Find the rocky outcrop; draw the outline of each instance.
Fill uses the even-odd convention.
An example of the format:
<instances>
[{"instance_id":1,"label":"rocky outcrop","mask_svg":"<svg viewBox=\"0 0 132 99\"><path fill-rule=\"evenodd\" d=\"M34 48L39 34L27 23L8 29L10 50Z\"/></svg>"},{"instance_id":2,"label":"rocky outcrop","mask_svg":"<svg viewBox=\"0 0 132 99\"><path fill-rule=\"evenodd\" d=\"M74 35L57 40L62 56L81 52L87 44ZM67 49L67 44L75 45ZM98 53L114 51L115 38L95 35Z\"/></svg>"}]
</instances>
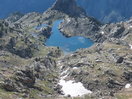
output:
<instances>
[{"instance_id":1,"label":"rocky outcrop","mask_svg":"<svg viewBox=\"0 0 132 99\"><path fill-rule=\"evenodd\" d=\"M98 33L100 29L100 28L102 25L100 22L95 19L91 17L82 17L84 18L80 17L75 18L69 17L67 18L65 18L63 22L61 23L63 24L60 24L59 28L62 33L66 36L69 37L73 36L77 36L77 35L86 37L90 38L95 41L98 42L100 42L104 40L105 38L103 39L101 34L99 33Z\"/></svg>"},{"instance_id":2,"label":"rocky outcrop","mask_svg":"<svg viewBox=\"0 0 132 99\"><path fill-rule=\"evenodd\" d=\"M59 90L60 90L58 86L56 86L56 85L58 81L58 74L55 60L49 57L45 57L41 58L39 57L35 59L33 63L28 66L25 67L25 69L15 71L11 78L5 78L4 82L2 84L1 82L1 87L7 91L14 92L25 93L26 91L27 97L30 96L31 92L31 90L37 91L39 93L40 91L41 95L40 97L44 95L46 96L47 95L51 94L53 95L58 94ZM39 97L39 94L38 95Z\"/></svg>"},{"instance_id":3,"label":"rocky outcrop","mask_svg":"<svg viewBox=\"0 0 132 99\"><path fill-rule=\"evenodd\" d=\"M8 23L3 20L0 20L0 38L2 38L2 37L7 35L8 33L12 31L12 29L10 28Z\"/></svg>"},{"instance_id":4,"label":"rocky outcrop","mask_svg":"<svg viewBox=\"0 0 132 99\"><path fill-rule=\"evenodd\" d=\"M4 81L3 88L8 91L12 91L21 92L25 90L23 89L29 88L33 88L35 83L35 76L32 70L29 70L27 69L25 70L18 71L14 74L14 78L12 79L7 79Z\"/></svg>"},{"instance_id":5,"label":"rocky outcrop","mask_svg":"<svg viewBox=\"0 0 132 99\"><path fill-rule=\"evenodd\" d=\"M68 37L73 36L78 36L76 35L83 36L84 36L91 39L96 42L103 42L109 40L110 42L110 40L115 42L117 41L121 43L127 44L127 45L131 44L130 38L132 33L131 28L131 18L129 21L116 23L106 24L104 24L104 25L99 22L95 19L90 17L86 17L82 18L83 17L74 18L70 17L66 17L62 23L59 28L62 33L66 36Z\"/></svg>"}]
</instances>

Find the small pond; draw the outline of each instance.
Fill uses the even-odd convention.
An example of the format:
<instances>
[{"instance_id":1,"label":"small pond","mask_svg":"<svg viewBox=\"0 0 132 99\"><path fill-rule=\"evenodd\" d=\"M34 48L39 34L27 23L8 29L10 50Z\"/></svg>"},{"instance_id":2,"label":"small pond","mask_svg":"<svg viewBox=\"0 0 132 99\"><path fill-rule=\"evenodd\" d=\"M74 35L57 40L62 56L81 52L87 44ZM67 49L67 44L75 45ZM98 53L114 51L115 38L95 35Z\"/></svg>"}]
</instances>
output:
<instances>
[{"instance_id":1,"label":"small pond","mask_svg":"<svg viewBox=\"0 0 132 99\"><path fill-rule=\"evenodd\" d=\"M54 22L52 29L52 34L48 40L46 41L46 45L49 46L55 46L59 47L66 53L76 51L78 49L83 48L87 48L93 45L94 41L93 43L90 39L84 37L78 36L76 36L68 38L63 35L59 30L58 28L60 23L62 22L62 20L58 20Z\"/></svg>"}]
</instances>

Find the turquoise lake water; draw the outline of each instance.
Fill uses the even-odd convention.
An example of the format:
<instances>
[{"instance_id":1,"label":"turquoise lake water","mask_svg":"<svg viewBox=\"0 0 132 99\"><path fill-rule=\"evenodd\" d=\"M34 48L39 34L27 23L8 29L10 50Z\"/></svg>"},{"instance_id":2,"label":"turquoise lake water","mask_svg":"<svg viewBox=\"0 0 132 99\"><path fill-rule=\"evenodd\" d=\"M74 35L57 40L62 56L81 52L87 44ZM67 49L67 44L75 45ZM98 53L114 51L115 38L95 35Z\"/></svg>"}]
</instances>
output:
<instances>
[{"instance_id":1,"label":"turquoise lake water","mask_svg":"<svg viewBox=\"0 0 132 99\"><path fill-rule=\"evenodd\" d=\"M48 40L46 41L46 45L49 46L55 46L59 47L65 52L72 52L77 50L78 49L83 48L87 48L93 45L95 43L93 42L89 39L84 37L78 36L76 36L68 38L64 36L63 35L59 30L58 27L61 22L63 21L60 20L58 20L54 22L52 29L52 34Z\"/></svg>"}]
</instances>

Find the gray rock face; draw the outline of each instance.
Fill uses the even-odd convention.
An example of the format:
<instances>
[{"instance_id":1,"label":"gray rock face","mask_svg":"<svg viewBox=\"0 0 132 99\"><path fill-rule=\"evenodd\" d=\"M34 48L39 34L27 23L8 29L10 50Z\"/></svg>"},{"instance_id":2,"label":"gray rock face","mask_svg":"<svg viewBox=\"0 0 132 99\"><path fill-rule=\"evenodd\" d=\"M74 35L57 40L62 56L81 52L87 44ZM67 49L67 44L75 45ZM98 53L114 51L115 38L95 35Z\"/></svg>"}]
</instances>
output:
<instances>
[{"instance_id":1,"label":"gray rock face","mask_svg":"<svg viewBox=\"0 0 132 99\"><path fill-rule=\"evenodd\" d=\"M132 80L132 72L131 71L129 72L124 72L124 75L125 79L131 82Z\"/></svg>"},{"instance_id":2,"label":"gray rock face","mask_svg":"<svg viewBox=\"0 0 132 99\"><path fill-rule=\"evenodd\" d=\"M5 84L3 86L4 89L8 91L17 91L16 87L13 82L12 80L8 79L4 81Z\"/></svg>"},{"instance_id":3,"label":"gray rock face","mask_svg":"<svg viewBox=\"0 0 132 99\"><path fill-rule=\"evenodd\" d=\"M33 70L27 69L26 70L18 71L15 73L16 79L15 78L16 82L20 82L25 86L26 86L30 88L34 86L35 82L35 76Z\"/></svg>"},{"instance_id":4,"label":"gray rock face","mask_svg":"<svg viewBox=\"0 0 132 99\"><path fill-rule=\"evenodd\" d=\"M33 63L28 66L27 65L24 69L15 71L12 77L10 78L5 78L4 82L3 84L2 82L0 87L1 87L7 91L23 93L27 93L25 94L30 95L30 90L34 90L41 93L41 96L45 95L46 96L50 94L54 95L60 93L61 93L61 91L60 86L57 86L58 80L59 80L58 75L58 69L57 69L55 60L49 57L45 57L41 58L39 57L35 59Z\"/></svg>"},{"instance_id":5,"label":"gray rock face","mask_svg":"<svg viewBox=\"0 0 132 99\"><path fill-rule=\"evenodd\" d=\"M2 38L2 37L7 35L8 33L12 31L13 30L9 27L9 23L5 22L4 20L0 20L0 28L1 26L0 31L0 38Z\"/></svg>"},{"instance_id":6,"label":"gray rock face","mask_svg":"<svg viewBox=\"0 0 132 99\"><path fill-rule=\"evenodd\" d=\"M29 37L25 38L27 37L23 38L23 40L27 46L24 48L24 45L23 48L21 44L19 47L17 45L19 41L21 42L20 38L18 37L14 38L16 37L14 37L10 39L8 44L7 45L7 49L12 53L19 55L21 57L25 58L29 58L33 57L33 49L36 50L38 50L37 46L35 44L31 44L29 39L27 38Z\"/></svg>"},{"instance_id":7,"label":"gray rock face","mask_svg":"<svg viewBox=\"0 0 132 99\"><path fill-rule=\"evenodd\" d=\"M69 17L70 18L65 18L63 22L60 26L59 28L62 33L66 36L68 37L72 36L76 36L78 35L88 37L95 41L99 41L103 38L101 38L102 35L97 32L99 31L102 24L95 19L91 17L79 17L75 18Z\"/></svg>"},{"instance_id":8,"label":"gray rock face","mask_svg":"<svg viewBox=\"0 0 132 99\"><path fill-rule=\"evenodd\" d=\"M7 79L4 81L3 88L7 90L8 91L12 91L21 92L25 89L26 91L26 88L33 88L35 83L35 77L32 70L25 70L21 71L17 71L14 76L14 79Z\"/></svg>"},{"instance_id":9,"label":"gray rock face","mask_svg":"<svg viewBox=\"0 0 132 99\"><path fill-rule=\"evenodd\" d=\"M53 10L57 10L67 14L71 16L73 16L76 17L74 16L86 15L85 11L81 8L77 6L76 2L74 1L76 0L56 0L55 4L53 5L51 9Z\"/></svg>"}]
</instances>

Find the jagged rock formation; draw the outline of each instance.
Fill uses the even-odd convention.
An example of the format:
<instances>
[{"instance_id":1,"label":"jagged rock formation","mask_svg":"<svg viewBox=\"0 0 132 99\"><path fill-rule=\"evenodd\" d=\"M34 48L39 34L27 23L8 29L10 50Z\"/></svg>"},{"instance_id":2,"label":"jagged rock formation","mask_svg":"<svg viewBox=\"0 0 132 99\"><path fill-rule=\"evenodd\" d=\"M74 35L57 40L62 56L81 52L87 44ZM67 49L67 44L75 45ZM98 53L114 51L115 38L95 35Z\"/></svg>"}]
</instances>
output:
<instances>
[{"instance_id":1,"label":"jagged rock formation","mask_svg":"<svg viewBox=\"0 0 132 99\"><path fill-rule=\"evenodd\" d=\"M76 17L74 16L86 15L85 11L83 11L85 10L77 6L76 1L74 0L56 0L55 4L52 6L51 10L57 10L67 14L71 16L73 16Z\"/></svg>"}]
</instances>

